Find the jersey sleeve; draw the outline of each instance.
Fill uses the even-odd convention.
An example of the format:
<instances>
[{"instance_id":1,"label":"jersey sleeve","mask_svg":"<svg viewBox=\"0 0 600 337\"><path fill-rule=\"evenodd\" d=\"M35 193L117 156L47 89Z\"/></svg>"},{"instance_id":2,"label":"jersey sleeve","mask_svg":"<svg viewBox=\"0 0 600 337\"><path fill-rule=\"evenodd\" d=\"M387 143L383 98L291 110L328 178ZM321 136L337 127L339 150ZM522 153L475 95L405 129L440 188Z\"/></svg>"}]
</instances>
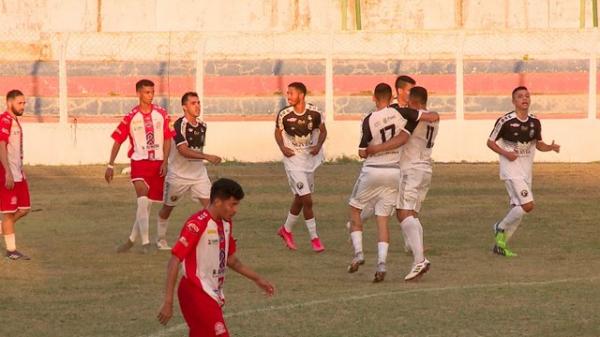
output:
<instances>
[{"instance_id":1,"label":"jersey sleeve","mask_svg":"<svg viewBox=\"0 0 600 337\"><path fill-rule=\"evenodd\" d=\"M284 129L283 124L283 110L282 110L278 112L276 118L276 129L282 130Z\"/></svg>"},{"instance_id":2,"label":"jersey sleeve","mask_svg":"<svg viewBox=\"0 0 600 337\"><path fill-rule=\"evenodd\" d=\"M370 114L364 118L362 123L361 134L361 139L359 145L359 149L362 150L366 149L368 146L369 142L373 139L371 131L369 121L371 116Z\"/></svg>"},{"instance_id":3,"label":"jersey sleeve","mask_svg":"<svg viewBox=\"0 0 600 337\"><path fill-rule=\"evenodd\" d=\"M4 141L8 143L10 135L12 123L11 119L5 116L1 116L3 117L0 117L0 141Z\"/></svg>"},{"instance_id":4,"label":"jersey sleeve","mask_svg":"<svg viewBox=\"0 0 600 337\"><path fill-rule=\"evenodd\" d=\"M536 124L536 128L535 137L536 140L541 141L542 139L542 133L541 122L538 120Z\"/></svg>"},{"instance_id":5,"label":"jersey sleeve","mask_svg":"<svg viewBox=\"0 0 600 337\"><path fill-rule=\"evenodd\" d=\"M132 116L128 114L122 120L117 127L113 132L111 136L115 141L121 144L122 143L128 138Z\"/></svg>"},{"instance_id":6,"label":"jersey sleeve","mask_svg":"<svg viewBox=\"0 0 600 337\"><path fill-rule=\"evenodd\" d=\"M163 126L164 140L168 140L173 138L175 135L175 131L171 122L170 116L165 112L164 117L164 121Z\"/></svg>"},{"instance_id":7,"label":"jersey sleeve","mask_svg":"<svg viewBox=\"0 0 600 337\"><path fill-rule=\"evenodd\" d=\"M499 118L496 122L494 127L489 137L489 140L496 141L502 136L502 130L505 123L501 122L503 118Z\"/></svg>"},{"instance_id":8,"label":"jersey sleeve","mask_svg":"<svg viewBox=\"0 0 600 337\"><path fill-rule=\"evenodd\" d=\"M315 110L315 115L313 123L314 124L314 128L319 128L323 122L322 115L321 111Z\"/></svg>"},{"instance_id":9,"label":"jersey sleeve","mask_svg":"<svg viewBox=\"0 0 600 337\"><path fill-rule=\"evenodd\" d=\"M181 119L176 120L174 124L174 141L176 146L178 146L182 144L187 144L187 141L184 134L183 135L182 130L183 118L179 118Z\"/></svg>"},{"instance_id":10,"label":"jersey sleeve","mask_svg":"<svg viewBox=\"0 0 600 337\"><path fill-rule=\"evenodd\" d=\"M402 108L395 104L396 105L392 105L400 114L407 122L405 126L403 131L405 131L410 134L414 131L417 126L421 116L422 112L411 108Z\"/></svg>"},{"instance_id":11,"label":"jersey sleeve","mask_svg":"<svg viewBox=\"0 0 600 337\"><path fill-rule=\"evenodd\" d=\"M206 222L201 222L194 220L188 220L183 227L181 231L178 239L176 243L172 249L172 255L176 256L182 262L189 254L193 252L197 245L202 234L206 228Z\"/></svg>"}]
</instances>

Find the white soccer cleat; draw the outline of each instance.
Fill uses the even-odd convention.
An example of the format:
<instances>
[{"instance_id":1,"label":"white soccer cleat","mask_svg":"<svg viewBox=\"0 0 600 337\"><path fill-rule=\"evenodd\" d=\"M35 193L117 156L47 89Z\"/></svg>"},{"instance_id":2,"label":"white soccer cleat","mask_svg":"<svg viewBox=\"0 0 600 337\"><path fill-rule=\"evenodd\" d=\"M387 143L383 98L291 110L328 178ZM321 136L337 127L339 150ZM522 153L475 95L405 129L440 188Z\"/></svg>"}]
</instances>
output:
<instances>
[{"instance_id":1,"label":"white soccer cleat","mask_svg":"<svg viewBox=\"0 0 600 337\"><path fill-rule=\"evenodd\" d=\"M414 265L410 272L405 276L405 281L409 281L414 280L418 278L424 274L429 270L431 263L426 259L423 261Z\"/></svg>"},{"instance_id":2,"label":"white soccer cleat","mask_svg":"<svg viewBox=\"0 0 600 337\"><path fill-rule=\"evenodd\" d=\"M168 244L168 242L164 239L159 239L161 240L157 240L156 245L159 251L160 250L170 250L171 248Z\"/></svg>"}]
</instances>

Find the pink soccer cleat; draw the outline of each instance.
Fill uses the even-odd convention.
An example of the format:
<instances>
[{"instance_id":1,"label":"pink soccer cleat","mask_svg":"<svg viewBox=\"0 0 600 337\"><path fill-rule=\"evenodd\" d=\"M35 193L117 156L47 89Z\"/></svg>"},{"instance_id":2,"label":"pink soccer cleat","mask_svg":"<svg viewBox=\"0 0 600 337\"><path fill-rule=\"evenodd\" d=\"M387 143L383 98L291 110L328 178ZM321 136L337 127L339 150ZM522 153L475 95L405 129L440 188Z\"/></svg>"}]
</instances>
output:
<instances>
[{"instance_id":1,"label":"pink soccer cleat","mask_svg":"<svg viewBox=\"0 0 600 337\"><path fill-rule=\"evenodd\" d=\"M278 230L277 233L283 240L285 245L291 250L296 250L297 248L293 238L293 234L292 233L287 231L282 225Z\"/></svg>"},{"instance_id":2,"label":"pink soccer cleat","mask_svg":"<svg viewBox=\"0 0 600 337\"><path fill-rule=\"evenodd\" d=\"M318 253L322 252L326 249L325 248L320 239L318 237L311 240L311 244L313 251L317 252Z\"/></svg>"}]
</instances>

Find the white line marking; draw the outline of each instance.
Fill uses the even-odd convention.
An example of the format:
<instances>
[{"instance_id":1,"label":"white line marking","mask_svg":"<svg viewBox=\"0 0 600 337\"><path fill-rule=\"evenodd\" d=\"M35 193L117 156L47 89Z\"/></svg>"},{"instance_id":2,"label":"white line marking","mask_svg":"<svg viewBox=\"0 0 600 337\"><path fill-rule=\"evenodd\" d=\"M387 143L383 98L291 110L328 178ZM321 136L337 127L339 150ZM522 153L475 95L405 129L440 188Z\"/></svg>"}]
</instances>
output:
<instances>
[{"instance_id":1,"label":"white line marking","mask_svg":"<svg viewBox=\"0 0 600 337\"><path fill-rule=\"evenodd\" d=\"M332 298L278 306L272 306L256 309L244 310L223 315L225 318L241 316L265 312L288 310L303 307L319 305L332 303L353 301L379 297L409 294L461 290L468 290L503 287L517 287L540 286L576 282L591 282L600 280L600 276L584 278L573 278L544 281L514 282L479 284L460 286L439 287L433 288L420 288L376 293L343 297ZM187 325L184 323L164 329L154 334L148 335L145 337L163 337L172 336L172 333L186 329Z\"/></svg>"}]
</instances>

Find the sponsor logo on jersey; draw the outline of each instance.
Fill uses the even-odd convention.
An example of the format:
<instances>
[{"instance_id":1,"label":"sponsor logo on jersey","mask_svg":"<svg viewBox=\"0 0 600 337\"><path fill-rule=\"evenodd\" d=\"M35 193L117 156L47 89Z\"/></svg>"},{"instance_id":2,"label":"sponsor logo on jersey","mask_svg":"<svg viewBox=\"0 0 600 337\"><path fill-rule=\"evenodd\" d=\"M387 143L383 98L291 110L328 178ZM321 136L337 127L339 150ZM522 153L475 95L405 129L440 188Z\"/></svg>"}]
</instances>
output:
<instances>
[{"instance_id":1,"label":"sponsor logo on jersey","mask_svg":"<svg viewBox=\"0 0 600 337\"><path fill-rule=\"evenodd\" d=\"M208 231L207 229L207 234L217 234L217 231L214 229L209 229Z\"/></svg>"},{"instance_id":2,"label":"sponsor logo on jersey","mask_svg":"<svg viewBox=\"0 0 600 337\"><path fill-rule=\"evenodd\" d=\"M185 247L188 247L189 245L189 244L186 238L182 236L183 237L180 237L178 241Z\"/></svg>"},{"instance_id":3,"label":"sponsor logo on jersey","mask_svg":"<svg viewBox=\"0 0 600 337\"><path fill-rule=\"evenodd\" d=\"M199 229L197 225L193 223L188 223L187 226L188 230L193 231L191 232L198 233L199 231Z\"/></svg>"},{"instance_id":4,"label":"sponsor logo on jersey","mask_svg":"<svg viewBox=\"0 0 600 337\"><path fill-rule=\"evenodd\" d=\"M297 181L296 186L299 190L303 189L304 185L302 182L298 182Z\"/></svg>"},{"instance_id":5,"label":"sponsor logo on jersey","mask_svg":"<svg viewBox=\"0 0 600 337\"><path fill-rule=\"evenodd\" d=\"M293 117L294 118L289 118L288 121L291 122L296 122L297 120L297 118Z\"/></svg>"},{"instance_id":6,"label":"sponsor logo on jersey","mask_svg":"<svg viewBox=\"0 0 600 337\"><path fill-rule=\"evenodd\" d=\"M514 128L518 127L521 125L518 123L511 123L510 126Z\"/></svg>"}]
</instances>

